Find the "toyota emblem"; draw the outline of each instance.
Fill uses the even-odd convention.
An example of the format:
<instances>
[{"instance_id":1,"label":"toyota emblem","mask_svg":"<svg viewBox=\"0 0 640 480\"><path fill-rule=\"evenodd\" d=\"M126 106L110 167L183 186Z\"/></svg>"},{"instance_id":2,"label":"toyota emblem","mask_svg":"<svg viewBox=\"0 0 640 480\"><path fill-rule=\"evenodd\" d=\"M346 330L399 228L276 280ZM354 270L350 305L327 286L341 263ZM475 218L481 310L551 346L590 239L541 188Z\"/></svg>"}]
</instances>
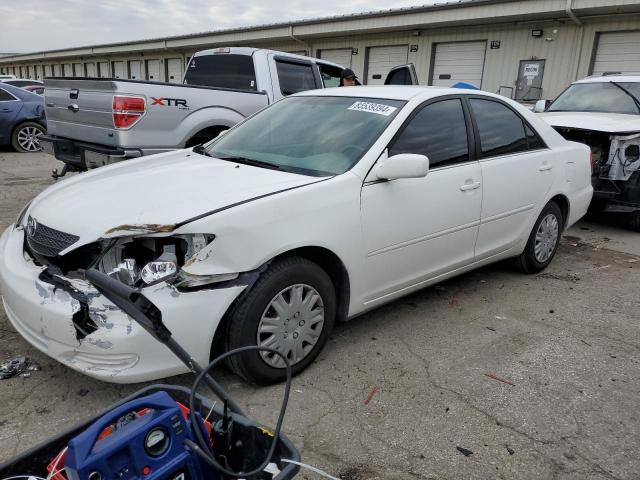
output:
<instances>
[{"instance_id":1,"label":"toyota emblem","mask_svg":"<svg viewBox=\"0 0 640 480\"><path fill-rule=\"evenodd\" d=\"M31 217L29 217L26 228L27 234L29 237L33 237L35 235L37 227L37 223L35 219Z\"/></svg>"}]
</instances>

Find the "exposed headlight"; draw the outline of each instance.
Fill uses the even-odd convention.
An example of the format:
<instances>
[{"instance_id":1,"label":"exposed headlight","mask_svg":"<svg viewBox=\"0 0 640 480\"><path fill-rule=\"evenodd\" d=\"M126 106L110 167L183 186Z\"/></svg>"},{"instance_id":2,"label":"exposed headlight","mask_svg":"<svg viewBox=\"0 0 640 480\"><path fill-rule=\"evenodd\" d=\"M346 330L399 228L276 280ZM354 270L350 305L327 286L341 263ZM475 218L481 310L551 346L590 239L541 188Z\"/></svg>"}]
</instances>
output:
<instances>
[{"instance_id":1,"label":"exposed headlight","mask_svg":"<svg viewBox=\"0 0 640 480\"><path fill-rule=\"evenodd\" d=\"M177 272L177 266L175 262L171 261L154 261L145 265L141 272L140 276L143 282L150 285L169 279L175 276Z\"/></svg>"}]
</instances>

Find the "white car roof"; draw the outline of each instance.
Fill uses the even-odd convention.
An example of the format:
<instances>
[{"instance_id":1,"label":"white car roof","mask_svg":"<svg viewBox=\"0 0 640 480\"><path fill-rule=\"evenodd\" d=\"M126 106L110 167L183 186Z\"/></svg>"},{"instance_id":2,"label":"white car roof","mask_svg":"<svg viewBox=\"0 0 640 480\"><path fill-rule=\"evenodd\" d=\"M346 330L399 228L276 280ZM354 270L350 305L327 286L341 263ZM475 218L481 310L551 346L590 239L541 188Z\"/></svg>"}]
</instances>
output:
<instances>
[{"instance_id":1,"label":"white car roof","mask_svg":"<svg viewBox=\"0 0 640 480\"><path fill-rule=\"evenodd\" d=\"M594 76L585 78L572 83L595 83L618 82L625 82L629 83L640 82L640 74L613 74L615 75Z\"/></svg>"},{"instance_id":2,"label":"white car roof","mask_svg":"<svg viewBox=\"0 0 640 480\"><path fill-rule=\"evenodd\" d=\"M412 99L425 100L436 97L445 95L464 94L470 94L487 96L499 98L505 101L505 97L478 90L422 86L352 86L348 87L337 87L306 91L295 94L295 96L330 96L371 98L397 100L403 100L408 101Z\"/></svg>"}]
</instances>

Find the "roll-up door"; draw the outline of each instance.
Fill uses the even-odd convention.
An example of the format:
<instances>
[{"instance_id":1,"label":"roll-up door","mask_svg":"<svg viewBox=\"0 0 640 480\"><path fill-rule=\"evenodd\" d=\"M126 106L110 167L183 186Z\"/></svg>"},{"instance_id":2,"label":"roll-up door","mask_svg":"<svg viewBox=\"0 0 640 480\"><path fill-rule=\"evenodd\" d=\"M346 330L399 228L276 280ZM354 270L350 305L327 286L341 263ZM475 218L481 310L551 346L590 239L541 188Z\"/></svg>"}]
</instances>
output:
<instances>
[{"instance_id":1,"label":"roll-up door","mask_svg":"<svg viewBox=\"0 0 640 480\"><path fill-rule=\"evenodd\" d=\"M607 72L634 73L640 72L640 31L632 32L614 32L600 33L598 37L597 47L592 72L594 74L601 74Z\"/></svg>"},{"instance_id":2,"label":"roll-up door","mask_svg":"<svg viewBox=\"0 0 640 480\"><path fill-rule=\"evenodd\" d=\"M383 85L386 77L392 67L408 63L408 45L397 45L396 46L370 47L368 51L367 74L366 85Z\"/></svg>"},{"instance_id":3,"label":"roll-up door","mask_svg":"<svg viewBox=\"0 0 640 480\"><path fill-rule=\"evenodd\" d=\"M481 89L483 73L486 44L485 40L479 42L464 42L440 43L435 45L435 56L433 64L433 72L431 78L431 85L445 87L449 87L456 83L461 82L471 84Z\"/></svg>"}]
</instances>

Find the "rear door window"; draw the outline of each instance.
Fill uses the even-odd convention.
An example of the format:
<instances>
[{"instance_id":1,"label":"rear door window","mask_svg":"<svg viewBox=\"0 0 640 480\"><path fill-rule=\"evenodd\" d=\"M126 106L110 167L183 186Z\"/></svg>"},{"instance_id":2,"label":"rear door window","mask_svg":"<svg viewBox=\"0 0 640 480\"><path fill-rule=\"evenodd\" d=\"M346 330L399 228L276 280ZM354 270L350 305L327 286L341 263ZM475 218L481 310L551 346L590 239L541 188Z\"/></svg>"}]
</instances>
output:
<instances>
[{"instance_id":1,"label":"rear door window","mask_svg":"<svg viewBox=\"0 0 640 480\"><path fill-rule=\"evenodd\" d=\"M196 85L212 87L237 89L244 90L257 90L255 70L252 56L229 54L213 54L193 57L187 69L185 76L185 83L191 85Z\"/></svg>"},{"instance_id":2,"label":"rear door window","mask_svg":"<svg viewBox=\"0 0 640 480\"><path fill-rule=\"evenodd\" d=\"M403 153L422 154L428 157L431 168L465 162L469 160L469 154L467 130L462 104L460 98L454 98L430 104L422 108L406 125L399 136L390 149L389 156Z\"/></svg>"},{"instance_id":3,"label":"rear door window","mask_svg":"<svg viewBox=\"0 0 640 480\"><path fill-rule=\"evenodd\" d=\"M508 107L496 101L472 98L470 102L480 136L481 151L483 157L506 155L525 151L529 148L522 119Z\"/></svg>"},{"instance_id":4,"label":"rear door window","mask_svg":"<svg viewBox=\"0 0 640 480\"><path fill-rule=\"evenodd\" d=\"M282 95L289 95L306 90L310 90L320 87L316 83L316 79L313 72L313 68L312 64L306 64L289 62L280 60L276 60L276 66Z\"/></svg>"},{"instance_id":5,"label":"rear door window","mask_svg":"<svg viewBox=\"0 0 640 480\"><path fill-rule=\"evenodd\" d=\"M0 101L12 101L17 99L11 94L5 90L1 89L0 90Z\"/></svg>"}]
</instances>

